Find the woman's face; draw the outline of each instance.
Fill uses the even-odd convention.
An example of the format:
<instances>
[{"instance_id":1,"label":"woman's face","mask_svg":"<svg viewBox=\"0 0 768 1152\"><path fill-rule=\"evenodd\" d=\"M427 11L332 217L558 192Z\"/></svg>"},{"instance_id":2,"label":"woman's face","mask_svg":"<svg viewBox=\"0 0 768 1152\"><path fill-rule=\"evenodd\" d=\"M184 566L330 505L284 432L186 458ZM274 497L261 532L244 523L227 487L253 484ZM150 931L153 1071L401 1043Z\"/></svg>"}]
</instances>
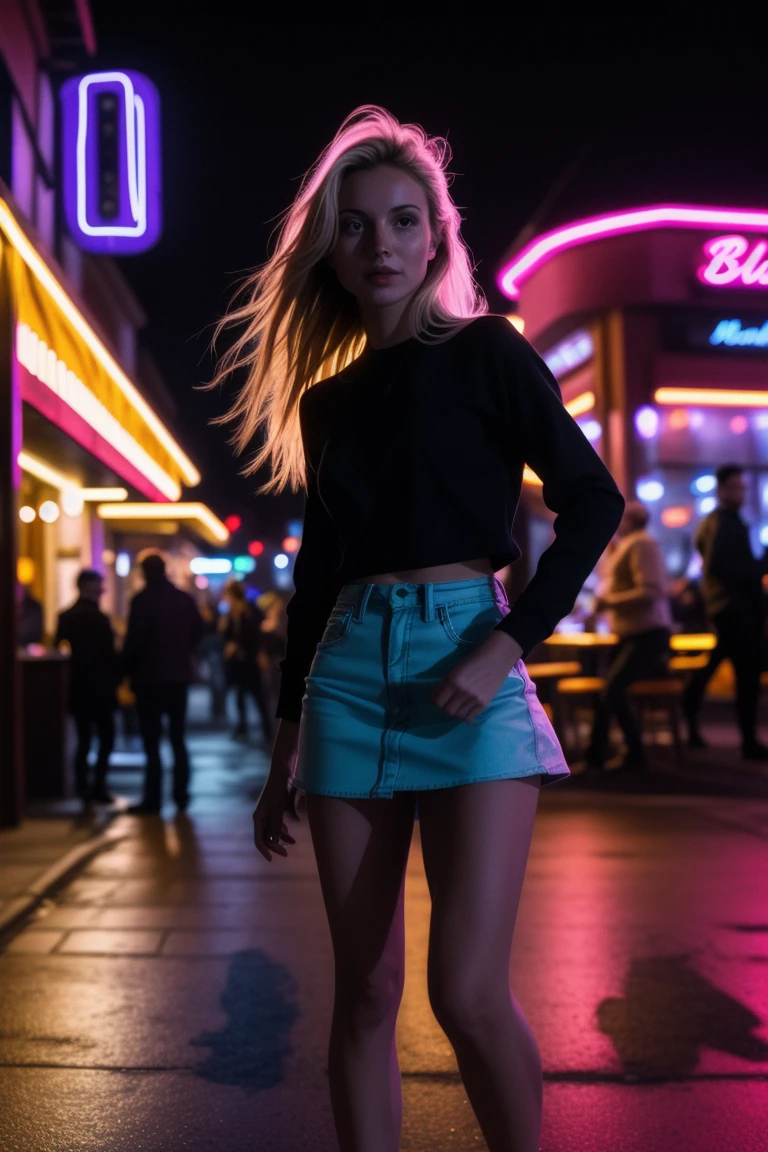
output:
<instances>
[{"instance_id":1,"label":"woman's face","mask_svg":"<svg viewBox=\"0 0 768 1152\"><path fill-rule=\"evenodd\" d=\"M356 298L363 318L377 312L387 312L396 317L402 314L411 298L424 280L430 260L435 257L436 243L431 234L427 198L423 186L407 173L395 167L381 165L371 169L349 173L342 182L339 198L339 236L329 260L342 286Z\"/></svg>"}]
</instances>

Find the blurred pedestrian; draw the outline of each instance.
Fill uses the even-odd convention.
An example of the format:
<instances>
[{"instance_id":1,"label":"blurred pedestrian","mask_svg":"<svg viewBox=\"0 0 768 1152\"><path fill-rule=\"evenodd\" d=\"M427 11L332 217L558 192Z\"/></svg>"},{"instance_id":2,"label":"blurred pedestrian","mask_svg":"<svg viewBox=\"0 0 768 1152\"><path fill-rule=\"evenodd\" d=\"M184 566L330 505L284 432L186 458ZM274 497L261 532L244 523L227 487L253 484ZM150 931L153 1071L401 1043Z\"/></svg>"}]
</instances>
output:
<instances>
[{"instance_id":1,"label":"blurred pedestrian","mask_svg":"<svg viewBox=\"0 0 768 1152\"><path fill-rule=\"evenodd\" d=\"M43 607L40 601L32 595L29 587L24 585L19 603L18 624L18 632L17 641L19 646L25 648L30 645L37 644L42 644L44 632L44 620Z\"/></svg>"},{"instance_id":2,"label":"blurred pedestrian","mask_svg":"<svg viewBox=\"0 0 768 1152\"><path fill-rule=\"evenodd\" d=\"M597 611L608 611L610 629L619 638L595 712L586 759L587 767L632 770L644 768L646 761L639 728L626 691L633 681L666 673L672 621L667 570L659 544L647 529L649 515L646 506L639 501L627 501L618 529L616 546L610 551L603 585L597 592L595 607ZM607 738L612 717L616 720L623 733L626 748L618 757L604 766Z\"/></svg>"},{"instance_id":3,"label":"blurred pedestrian","mask_svg":"<svg viewBox=\"0 0 768 1152\"><path fill-rule=\"evenodd\" d=\"M263 669L265 686L272 713L274 716L279 696L281 677L281 662L285 655L287 618L286 613L286 601L283 595L275 591L262 594L257 603L265 615L261 626L262 648L260 655L260 663Z\"/></svg>"},{"instance_id":4,"label":"blurred pedestrian","mask_svg":"<svg viewBox=\"0 0 768 1152\"><path fill-rule=\"evenodd\" d=\"M768 550L758 560L752 552L748 527L740 514L747 493L742 467L735 464L726 464L717 469L717 506L698 525L695 542L703 560L701 588L706 611L718 639L706 665L692 674L683 697L683 707L688 727L688 742L691 747L705 747L706 743L699 729L699 715L706 686L718 666L727 658L731 661L735 672L736 690L735 706L741 740L741 754L743 759L768 761L768 748L757 740L757 718L761 670L763 661L766 608L761 577L768 572Z\"/></svg>"},{"instance_id":5,"label":"blurred pedestrian","mask_svg":"<svg viewBox=\"0 0 768 1152\"><path fill-rule=\"evenodd\" d=\"M558 384L536 352L503 316L491 316L475 282L447 181L448 143L368 105L349 116L304 181L284 218L274 253L248 282L248 298L231 318L244 326L216 377L241 369L246 379L232 411L241 450L259 435L262 446L248 470L270 465L268 489L307 488L304 530L295 565L276 734L269 774L254 811L254 843L266 860L285 856L293 840L284 819L292 782L303 792L337 964L329 1059L330 1091L340 1148L398 1149L401 1104L395 1033L404 969L403 889L417 806L432 903L429 980L433 1007L452 1044L488 1148L527 1151L539 1148L542 1066L535 1040L509 985L510 948L540 785L568 775L562 751L521 660L567 613L618 523L623 501L608 471L561 400ZM496 573L519 556L509 530L527 461L542 479L545 501L558 515L556 540L542 555L535 575L511 608Z\"/></svg>"},{"instance_id":6,"label":"blurred pedestrian","mask_svg":"<svg viewBox=\"0 0 768 1152\"><path fill-rule=\"evenodd\" d=\"M273 737L273 722L265 689L259 658L262 647L261 629L264 613L254 604L247 600L242 582L238 580L232 580L225 589L224 596L230 610L222 619L222 629L224 640L224 663L227 685L235 690L238 723L233 734L234 738L246 738L248 733L247 712L247 697L252 697L258 710L261 721L263 740L269 743Z\"/></svg>"},{"instance_id":7,"label":"blurred pedestrian","mask_svg":"<svg viewBox=\"0 0 768 1152\"><path fill-rule=\"evenodd\" d=\"M124 672L129 676L136 699L137 711L146 760L143 799L128 810L134 814L159 813L162 803L162 767L160 748L164 715L168 718L169 736L173 754L173 798L178 810L185 810L188 805L190 768L185 736L188 689L194 677L196 653L203 630L203 622L193 597L172 584L165 574L165 563L161 555L152 553L143 558L142 567L146 585L132 600L122 658Z\"/></svg>"},{"instance_id":8,"label":"blurred pedestrian","mask_svg":"<svg viewBox=\"0 0 768 1152\"><path fill-rule=\"evenodd\" d=\"M100 610L99 603L104 591L103 575L94 569L83 569L77 577L78 598L72 606L59 614L54 642L56 647L69 649L69 710L74 720L77 737L74 768L77 794L84 802L112 803L114 799L107 787L109 760L114 744L114 717L118 676L118 667L113 630L107 615ZM91 780L89 759L95 729L98 740L97 757Z\"/></svg>"},{"instance_id":9,"label":"blurred pedestrian","mask_svg":"<svg viewBox=\"0 0 768 1152\"><path fill-rule=\"evenodd\" d=\"M211 719L217 725L226 719L226 697L227 689L224 659L224 640L221 627L221 613L219 609L217 597L207 589L197 599L198 607L203 623L203 633L199 647L199 673L208 685L210 693Z\"/></svg>"}]
</instances>

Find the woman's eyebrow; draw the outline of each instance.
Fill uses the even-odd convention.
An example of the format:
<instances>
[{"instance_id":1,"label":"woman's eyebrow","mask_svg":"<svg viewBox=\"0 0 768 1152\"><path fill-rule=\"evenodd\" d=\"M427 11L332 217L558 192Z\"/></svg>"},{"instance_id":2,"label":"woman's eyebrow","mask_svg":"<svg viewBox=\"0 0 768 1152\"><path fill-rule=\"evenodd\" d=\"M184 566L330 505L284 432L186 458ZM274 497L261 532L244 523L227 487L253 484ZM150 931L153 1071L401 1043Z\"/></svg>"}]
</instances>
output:
<instances>
[{"instance_id":1,"label":"woman's eyebrow","mask_svg":"<svg viewBox=\"0 0 768 1152\"><path fill-rule=\"evenodd\" d=\"M389 209L389 213L395 213L407 210L415 210L419 212L424 211L421 207L414 204L403 204ZM349 213L367 217L367 213L361 209L351 207L339 208L339 214Z\"/></svg>"}]
</instances>

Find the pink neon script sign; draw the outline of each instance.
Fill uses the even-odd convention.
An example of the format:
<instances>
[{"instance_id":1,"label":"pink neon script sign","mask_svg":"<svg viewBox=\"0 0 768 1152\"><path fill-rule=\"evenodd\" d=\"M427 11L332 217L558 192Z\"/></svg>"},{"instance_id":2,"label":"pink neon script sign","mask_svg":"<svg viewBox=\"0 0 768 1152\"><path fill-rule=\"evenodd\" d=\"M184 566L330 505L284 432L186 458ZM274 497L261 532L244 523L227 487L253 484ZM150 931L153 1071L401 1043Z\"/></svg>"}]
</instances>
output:
<instances>
[{"instance_id":1,"label":"pink neon script sign","mask_svg":"<svg viewBox=\"0 0 768 1152\"><path fill-rule=\"evenodd\" d=\"M697 275L702 282L714 286L740 285L750 287L768 287L768 243L762 239L751 242L741 235L726 235L713 238L704 245L704 252L710 258L709 263L698 269Z\"/></svg>"},{"instance_id":2,"label":"pink neon script sign","mask_svg":"<svg viewBox=\"0 0 768 1152\"><path fill-rule=\"evenodd\" d=\"M677 204L664 204L620 211L576 221L535 237L502 268L498 282L501 292L513 299L519 297L522 284L540 267L564 250L618 235L665 228L704 229L725 228L749 232L758 231L764 234L768 228L768 213L749 209L739 209Z\"/></svg>"}]
</instances>

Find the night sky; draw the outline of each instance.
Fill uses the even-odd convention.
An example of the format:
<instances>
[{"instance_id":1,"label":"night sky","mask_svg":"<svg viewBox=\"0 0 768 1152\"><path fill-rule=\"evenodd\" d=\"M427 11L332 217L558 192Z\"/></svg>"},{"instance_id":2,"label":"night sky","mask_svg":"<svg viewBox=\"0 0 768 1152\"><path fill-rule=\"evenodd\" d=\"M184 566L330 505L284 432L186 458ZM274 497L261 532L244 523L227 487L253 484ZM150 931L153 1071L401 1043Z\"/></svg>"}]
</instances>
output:
<instances>
[{"instance_id":1,"label":"night sky","mask_svg":"<svg viewBox=\"0 0 768 1152\"><path fill-rule=\"evenodd\" d=\"M144 336L179 406L176 433L206 476L196 493L221 516L238 512L246 534L283 535L287 520L302 512L301 496L256 497L257 478L241 478L225 429L209 425L229 404L228 393L194 391L212 372L211 331L243 273L265 259L275 219L293 198L300 178L347 114L362 103L381 103L402 120L415 120L431 132L447 136L453 148L454 196L465 219L464 231L492 311L509 310L494 281L503 256L534 217L538 227L606 206L623 207L665 198L765 207L764 78L747 45L731 38L744 21L731 5L726 39L706 25L671 28L640 7L612 23L562 17L560 8L543 9L538 25L522 21L423 23L410 21L408 9L387 8L387 19L362 20L356 12L344 23L267 24L237 15L241 4L90 0L100 54L87 66L135 68L149 75L160 91L163 118L164 234L155 249L119 263L150 317ZM384 12L384 6L368 4L364 12Z\"/></svg>"}]
</instances>

